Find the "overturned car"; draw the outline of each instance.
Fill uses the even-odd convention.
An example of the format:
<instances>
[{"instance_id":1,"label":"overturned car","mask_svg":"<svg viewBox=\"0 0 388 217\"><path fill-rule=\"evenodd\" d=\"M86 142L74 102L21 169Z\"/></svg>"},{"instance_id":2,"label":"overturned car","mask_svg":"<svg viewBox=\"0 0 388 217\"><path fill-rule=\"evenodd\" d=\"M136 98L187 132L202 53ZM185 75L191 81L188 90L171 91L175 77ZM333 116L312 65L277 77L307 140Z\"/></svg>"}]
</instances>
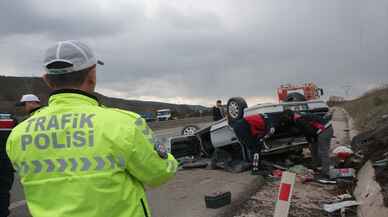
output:
<instances>
[{"instance_id":1,"label":"overturned car","mask_svg":"<svg viewBox=\"0 0 388 217\"><path fill-rule=\"evenodd\" d=\"M241 119L246 116L257 114L264 114L271 115L273 123L272 124L277 130L273 136L265 141L262 150L262 156L289 153L301 155L303 151L303 147L308 143L301 133L296 129L283 129L277 127L281 115L283 111L288 109L304 113L311 113L323 116L327 115L329 110L328 105L322 100L284 102L277 104L269 103L256 105L248 108L247 104L243 98L239 97L228 99L227 108L227 115L230 117L212 123L207 127L200 129L194 125L187 126L183 128L181 136L173 137L169 139L168 148L177 159L189 156L211 158L216 152L216 150L224 150L231 154L235 158L246 161L250 161L252 154L246 146L239 141L233 129L228 123Z\"/></svg>"}]
</instances>

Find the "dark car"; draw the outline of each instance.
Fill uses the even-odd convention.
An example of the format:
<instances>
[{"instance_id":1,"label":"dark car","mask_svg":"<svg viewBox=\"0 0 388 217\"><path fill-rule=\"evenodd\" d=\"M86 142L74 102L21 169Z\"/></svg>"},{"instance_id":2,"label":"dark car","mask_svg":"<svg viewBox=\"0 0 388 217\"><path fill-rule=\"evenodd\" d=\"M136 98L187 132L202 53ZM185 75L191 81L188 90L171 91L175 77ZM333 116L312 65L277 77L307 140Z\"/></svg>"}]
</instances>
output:
<instances>
[{"instance_id":1,"label":"dark car","mask_svg":"<svg viewBox=\"0 0 388 217\"><path fill-rule=\"evenodd\" d=\"M16 123L15 119L13 118L11 114L5 113L0 113L0 216L8 216L9 212L8 210L9 204L9 196L10 198L9 192L12 186L13 180L13 169L11 164L6 153L6 142L8 137Z\"/></svg>"}]
</instances>

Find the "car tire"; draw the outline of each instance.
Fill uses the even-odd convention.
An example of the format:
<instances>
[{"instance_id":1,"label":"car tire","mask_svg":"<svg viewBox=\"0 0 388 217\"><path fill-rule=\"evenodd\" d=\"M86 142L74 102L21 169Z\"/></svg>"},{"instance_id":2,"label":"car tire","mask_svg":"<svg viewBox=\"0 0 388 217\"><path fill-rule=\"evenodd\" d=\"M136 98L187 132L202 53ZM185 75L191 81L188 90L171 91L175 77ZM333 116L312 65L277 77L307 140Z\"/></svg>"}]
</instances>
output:
<instances>
[{"instance_id":1,"label":"car tire","mask_svg":"<svg viewBox=\"0 0 388 217\"><path fill-rule=\"evenodd\" d=\"M306 99L304 95L300 93L296 92L292 93L290 93L288 94L286 100L284 101L289 102L295 102L306 101Z\"/></svg>"},{"instance_id":2,"label":"car tire","mask_svg":"<svg viewBox=\"0 0 388 217\"><path fill-rule=\"evenodd\" d=\"M241 97L232 97L234 98L230 98L227 103L227 114L230 121L236 121L244 117L244 109L248 107L246 101Z\"/></svg>"},{"instance_id":3,"label":"car tire","mask_svg":"<svg viewBox=\"0 0 388 217\"><path fill-rule=\"evenodd\" d=\"M194 125L187 125L189 126L185 126L181 131L181 135L184 136L190 136L196 134L194 133L200 129L198 126Z\"/></svg>"}]
</instances>

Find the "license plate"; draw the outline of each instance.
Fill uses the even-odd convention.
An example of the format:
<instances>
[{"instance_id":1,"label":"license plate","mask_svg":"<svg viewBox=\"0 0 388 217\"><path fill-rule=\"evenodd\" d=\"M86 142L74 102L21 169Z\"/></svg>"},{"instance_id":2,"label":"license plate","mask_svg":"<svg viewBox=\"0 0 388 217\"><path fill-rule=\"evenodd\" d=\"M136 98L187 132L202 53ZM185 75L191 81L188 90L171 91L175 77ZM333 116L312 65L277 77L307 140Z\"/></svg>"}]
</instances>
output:
<instances>
[{"instance_id":1,"label":"license plate","mask_svg":"<svg viewBox=\"0 0 388 217\"><path fill-rule=\"evenodd\" d=\"M302 104L298 105L288 105L284 106L284 109L286 110L290 109L288 110L299 111L307 111L308 109L308 108L307 104Z\"/></svg>"}]
</instances>

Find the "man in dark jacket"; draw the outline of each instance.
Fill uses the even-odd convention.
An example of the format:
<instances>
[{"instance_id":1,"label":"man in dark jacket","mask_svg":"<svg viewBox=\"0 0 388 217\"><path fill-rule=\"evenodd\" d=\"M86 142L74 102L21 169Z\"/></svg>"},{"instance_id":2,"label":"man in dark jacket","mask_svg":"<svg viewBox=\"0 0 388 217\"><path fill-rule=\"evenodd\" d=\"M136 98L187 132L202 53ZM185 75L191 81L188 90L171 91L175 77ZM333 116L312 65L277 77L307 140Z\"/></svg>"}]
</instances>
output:
<instances>
[{"instance_id":1,"label":"man in dark jacket","mask_svg":"<svg viewBox=\"0 0 388 217\"><path fill-rule=\"evenodd\" d=\"M216 104L213 108L213 121L217 121L223 119L225 115L224 116L224 111L222 106L222 102L221 100L217 100Z\"/></svg>"},{"instance_id":2,"label":"man in dark jacket","mask_svg":"<svg viewBox=\"0 0 388 217\"><path fill-rule=\"evenodd\" d=\"M0 217L5 217L9 215L9 210L8 210L10 199L10 192L13 182L14 177L14 173L12 165L6 153L5 146L6 148L6 142L11 130L16 124L16 121L11 115L10 118L0 118Z\"/></svg>"},{"instance_id":3,"label":"man in dark jacket","mask_svg":"<svg viewBox=\"0 0 388 217\"><path fill-rule=\"evenodd\" d=\"M322 117L317 115L311 114L302 114L289 110L285 110L282 115L280 126L292 126L298 129L306 138L311 144L311 152L313 163L316 168L322 165L322 170L319 178L329 178L329 172L331 163L329 156L329 151L333 135L333 131L332 124L330 118L326 117Z\"/></svg>"}]
</instances>

